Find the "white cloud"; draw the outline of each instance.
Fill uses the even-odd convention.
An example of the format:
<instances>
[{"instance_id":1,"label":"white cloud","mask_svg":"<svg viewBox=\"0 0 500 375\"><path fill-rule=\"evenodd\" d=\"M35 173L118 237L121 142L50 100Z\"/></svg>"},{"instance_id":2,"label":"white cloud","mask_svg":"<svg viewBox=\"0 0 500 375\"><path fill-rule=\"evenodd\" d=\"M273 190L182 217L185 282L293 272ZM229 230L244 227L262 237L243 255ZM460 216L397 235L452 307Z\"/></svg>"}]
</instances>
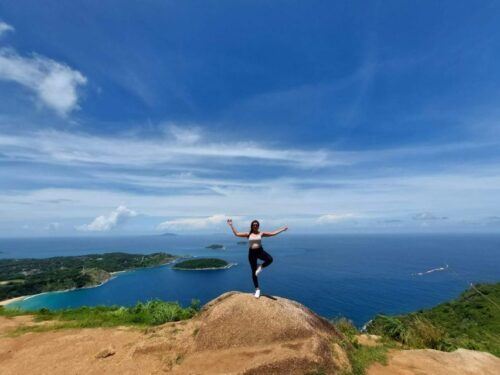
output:
<instances>
[{"instance_id":1,"label":"white cloud","mask_svg":"<svg viewBox=\"0 0 500 375\"><path fill-rule=\"evenodd\" d=\"M47 58L42 56L35 55L32 57L23 57L19 55L12 49L2 48L0 51L0 80L13 81L25 87L34 92L42 103L54 110L60 115L64 116L78 107L78 90L79 86L85 85L87 80L82 74L66 65Z\"/></svg>"},{"instance_id":2,"label":"white cloud","mask_svg":"<svg viewBox=\"0 0 500 375\"><path fill-rule=\"evenodd\" d=\"M193 144L198 142L201 138L201 132L198 127L177 125L172 123L166 123L165 128L166 132L173 136L176 141L182 144Z\"/></svg>"},{"instance_id":3,"label":"white cloud","mask_svg":"<svg viewBox=\"0 0 500 375\"><path fill-rule=\"evenodd\" d=\"M442 220L446 220L449 218L445 217L439 217L429 212L421 212L423 213L418 213L412 216L413 220L422 221L427 221Z\"/></svg>"},{"instance_id":4,"label":"white cloud","mask_svg":"<svg viewBox=\"0 0 500 375\"><path fill-rule=\"evenodd\" d=\"M343 220L350 219L357 217L355 214L351 213L335 213L331 214L327 214L323 215L318 218L317 217L317 222L321 224L326 224L338 222Z\"/></svg>"},{"instance_id":5,"label":"white cloud","mask_svg":"<svg viewBox=\"0 0 500 375\"><path fill-rule=\"evenodd\" d=\"M261 144L246 142L218 143L207 142L192 144L162 139L142 139L127 137L101 137L83 134L74 134L53 130L44 130L16 135L0 135L0 144L3 154L15 159L43 161L61 164L92 164L120 166L152 166L157 164L182 165L206 165L207 158L220 159L224 167L227 163L248 165L248 161L281 165L287 165L298 168L318 167L327 164L344 164L340 155L322 150L305 150L267 147Z\"/></svg>"},{"instance_id":6,"label":"white cloud","mask_svg":"<svg viewBox=\"0 0 500 375\"><path fill-rule=\"evenodd\" d=\"M197 218L183 218L171 220L160 223L157 227L158 230L189 230L202 229L213 228L219 226L223 223L225 223L228 218L228 216L221 214L218 214L207 217Z\"/></svg>"},{"instance_id":7,"label":"white cloud","mask_svg":"<svg viewBox=\"0 0 500 375\"><path fill-rule=\"evenodd\" d=\"M14 31L14 28L10 25L4 22L0 21L0 36L3 36L1 35L10 31Z\"/></svg>"},{"instance_id":8,"label":"white cloud","mask_svg":"<svg viewBox=\"0 0 500 375\"><path fill-rule=\"evenodd\" d=\"M118 208L107 215L102 215L97 217L89 224L87 224L76 227L77 230L86 231L108 231L127 221L129 218L137 216L136 212L127 208L121 204Z\"/></svg>"}]
</instances>

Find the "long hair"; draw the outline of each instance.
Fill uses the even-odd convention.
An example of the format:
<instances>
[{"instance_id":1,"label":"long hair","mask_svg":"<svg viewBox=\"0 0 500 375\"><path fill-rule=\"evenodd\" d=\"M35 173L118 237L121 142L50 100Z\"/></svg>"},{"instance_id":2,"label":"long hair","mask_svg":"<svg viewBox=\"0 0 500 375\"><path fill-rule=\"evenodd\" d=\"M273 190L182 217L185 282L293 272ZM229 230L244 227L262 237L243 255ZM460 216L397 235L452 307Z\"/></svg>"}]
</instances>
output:
<instances>
[{"instance_id":1,"label":"long hair","mask_svg":"<svg viewBox=\"0 0 500 375\"><path fill-rule=\"evenodd\" d=\"M248 236L249 238L250 234L254 233L253 232L253 224L256 223L259 225L260 228L260 224L258 220L253 220L250 225L250 230Z\"/></svg>"}]
</instances>

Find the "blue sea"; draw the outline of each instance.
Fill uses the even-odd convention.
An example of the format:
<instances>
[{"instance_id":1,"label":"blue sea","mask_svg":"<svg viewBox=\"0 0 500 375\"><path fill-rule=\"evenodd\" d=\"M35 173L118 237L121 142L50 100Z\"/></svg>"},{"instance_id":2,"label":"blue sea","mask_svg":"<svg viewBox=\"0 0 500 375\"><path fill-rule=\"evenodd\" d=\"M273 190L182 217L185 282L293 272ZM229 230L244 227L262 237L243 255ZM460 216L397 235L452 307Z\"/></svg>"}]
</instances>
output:
<instances>
[{"instance_id":1,"label":"blue sea","mask_svg":"<svg viewBox=\"0 0 500 375\"><path fill-rule=\"evenodd\" d=\"M331 318L345 315L360 327L377 313L393 314L402 313L430 307L459 295L472 282L495 282L500 280L500 235L357 235L295 235L286 233L276 237L264 239L263 246L274 258L274 263L259 276L262 293L280 296L299 301L324 317ZM199 271L175 271L168 265L122 273L100 287L63 292L45 293L11 305L29 309L45 307L53 309L86 305L129 305L156 298L188 305L193 298L204 303L227 291L253 292L250 269L247 258L248 252L246 245L237 245L238 238L226 235L196 236L181 235L177 236L145 236L16 239L0 239L0 258L50 257L112 252L148 253L161 251L179 255L221 258L238 265L225 270ZM210 250L205 247L215 243L224 244L225 250ZM445 268L428 273L423 272L440 268Z\"/></svg>"}]
</instances>

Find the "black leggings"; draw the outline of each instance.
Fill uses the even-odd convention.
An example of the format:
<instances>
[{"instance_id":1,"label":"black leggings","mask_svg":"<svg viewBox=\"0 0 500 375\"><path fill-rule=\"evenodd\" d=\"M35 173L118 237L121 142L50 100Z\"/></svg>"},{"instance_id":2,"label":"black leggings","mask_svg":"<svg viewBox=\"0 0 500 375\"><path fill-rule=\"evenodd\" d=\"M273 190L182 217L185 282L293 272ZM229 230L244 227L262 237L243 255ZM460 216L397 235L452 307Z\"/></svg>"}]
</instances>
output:
<instances>
[{"instance_id":1,"label":"black leggings","mask_svg":"<svg viewBox=\"0 0 500 375\"><path fill-rule=\"evenodd\" d=\"M269 266L273 261L272 256L265 251L262 247L255 249L249 249L248 257L250 264L252 272L252 278L255 288L259 287L257 275L256 277L255 272L258 266L257 263L257 259L260 259L264 261L261 265L263 268Z\"/></svg>"}]
</instances>

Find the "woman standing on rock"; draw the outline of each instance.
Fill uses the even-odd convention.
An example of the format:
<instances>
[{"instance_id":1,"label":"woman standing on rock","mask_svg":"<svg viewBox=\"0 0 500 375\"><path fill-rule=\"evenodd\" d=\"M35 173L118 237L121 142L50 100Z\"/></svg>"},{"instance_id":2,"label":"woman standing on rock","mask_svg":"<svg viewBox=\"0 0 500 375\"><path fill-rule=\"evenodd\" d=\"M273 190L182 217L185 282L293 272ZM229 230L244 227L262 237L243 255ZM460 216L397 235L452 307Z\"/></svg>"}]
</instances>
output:
<instances>
[{"instance_id":1,"label":"woman standing on rock","mask_svg":"<svg viewBox=\"0 0 500 375\"><path fill-rule=\"evenodd\" d=\"M262 270L264 268L270 265L273 261L273 257L264 250L261 244L261 238L274 236L288 229L287 225L272 232L259 232L260 223L256 220L252 221L249 232L237 232L232 223L232 219L228 219L227 222L231 228L235 236L248 238L249 244L249 250L248 257L252 272L252 279L256 289L255 294L256 299L260 297L260 290L257 276ZM263 260L263 264L257 265L257 259Z\"/></svg>"}]
</instances>

